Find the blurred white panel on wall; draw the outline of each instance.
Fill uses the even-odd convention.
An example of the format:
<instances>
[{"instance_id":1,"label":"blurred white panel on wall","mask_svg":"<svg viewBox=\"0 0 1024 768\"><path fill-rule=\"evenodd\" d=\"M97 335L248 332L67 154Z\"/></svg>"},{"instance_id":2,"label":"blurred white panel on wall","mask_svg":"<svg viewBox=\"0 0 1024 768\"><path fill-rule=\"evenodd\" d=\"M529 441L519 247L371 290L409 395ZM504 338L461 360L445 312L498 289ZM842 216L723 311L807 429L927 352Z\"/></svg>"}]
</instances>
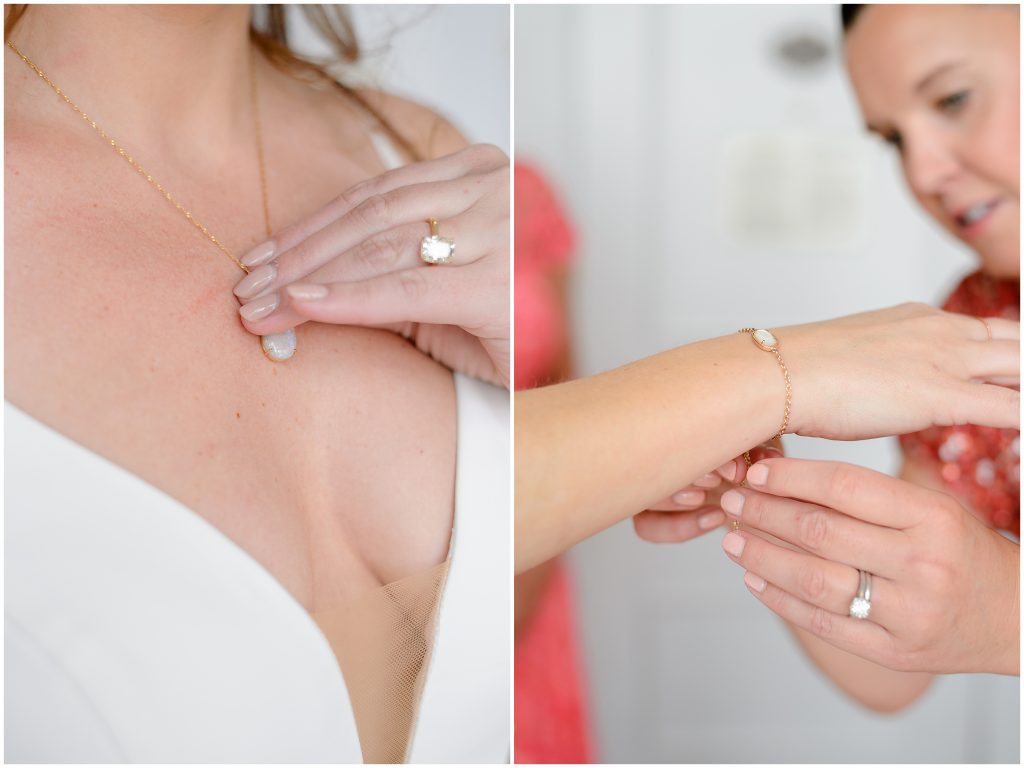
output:
<instances>
[{"instance_id":1,"label":"blurred white panel on wall","mask_svg":"<svg viewBox=\"0 0 1024 768\"><path fill-rule=\"evenodd\" d=\"M775 134L735 134L724 142L720 172L720 191L717 195L721 235L741 244L834 248L864 238L864 201L868 188L865 171L867 156L863 143L855 140L842 141L831 135L821 136L792 133ZM763 269L775 268L769 261Z\"/></svg>"}]
</instances>

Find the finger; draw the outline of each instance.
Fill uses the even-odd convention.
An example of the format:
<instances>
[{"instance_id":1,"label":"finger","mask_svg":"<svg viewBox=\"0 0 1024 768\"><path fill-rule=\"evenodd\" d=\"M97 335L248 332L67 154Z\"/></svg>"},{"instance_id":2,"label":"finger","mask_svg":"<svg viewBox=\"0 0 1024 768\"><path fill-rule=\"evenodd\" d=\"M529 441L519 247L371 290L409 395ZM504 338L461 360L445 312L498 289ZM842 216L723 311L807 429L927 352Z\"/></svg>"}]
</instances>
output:
<instances>
[{"instance_id":1,"label":"finger","mask_svg":"<svg viewBox=\"0 0 1024 768\"><path fill-rule=\"evenodd\" d=\"M653 543L677 543L690 540L717 528L725 521L725 516L720 510L713 507L705 507L694 511L678 512L643 511L633 517L634 528L640 538Z\"/></svg>"},{"instance_id":2,"label":"finger","mask_svg":"<svg viewBox=\"0 0 1024 768\"><path fill-rule=\"evenodd\" d=\"M713 471L704 475L693 482L693 485L699 488L710 489L716 488L722 481L722 476Z\"/></svg>"},{"instance_id":3,"label":"finger","mask_svg":"<svg viewBox=\"0 0 1024 768\"><path fill-rule=\"evenodd\" d=\"M419 250L424 236L424 223L411 223L376 235L330 260L323 266L302 279L306 282L350 282L367 279L391 272L418 267L434 266L423 262ZM449 268L474 262L495 252L503 246L507 250L507 230L501 231L494 224L493 219L475 210L470 210L443 223L442 236L453 241L456 245L451 262L439 266Z\"/></svg>"},{"instance_id":4,"label":"finger","mask_svg":"<svg viewBox=\"0 0 1024 768\"><path fill-rule=\"evenodd\" d=\"M729 490L721 499L722 508L730 515L741 520L744 526L758 529L797 546L805 551L833 561L887 576L894 577L898 574L902 560L898 555L901 546L905 546L904 535L901 531L864 522L818 505L784 497L779 497L747 488Z\"/></svg>"},{"instance_id":5,"label":"finger","mask_svg":"<svg viewBox=\"0 0 1024 768\"><path fill-rule=\"evenodd\" d=\"M958 318L962 318L961 324L967 337L977 341L999 340L1020 341L1020 322L997 317L990 317L982 318L970 315L964 315L957 313L946 313Z\"/></svg>"},{"instance_id":6,"label":"finger","mask_svg":"<svg viewBox=\"0 0 1024 768\"><path fill-rule=\"evenodd\" d=\"M744 580L750 592L765 605L784 620L813 634L834 646L860 657L891 668L896 657L895 640L886 629L870 619L862 620L836 614L810 604L761 579L753 573Z\"/></svg>"},{"instance_id":7,"label":"finger","mask_svg":"<svg viewBox=\"0 0 1024 768\"><path fill-rule=\"evenodd\" d=\"M365 242L371 241L368 247L385 254L398 250L397 234L390 237L384 233L401 226L401 246L410 255L417 254L421 239L431 233L426 220L431 217L439 220L439 235L448 238L447 221L463 212L477 202L478 198L461 193L462 185L468 179L455 182L428 183L398 189L384 195L372 197L340 218L276 257L272 262L254 268L235 285L234 292L239 298L245 300L306 277L330 261ZM467 263L457 248L452 255L452 264Z\"/></svg>"},{"instance_id":8,"label":"finger","mask_svg":"<svg viewBox=\"0 0 1024 768\"><path fill-rule=\"evenodd\" d=\"M1019 340L993 340L987 341L968 342L965 346L964 358L972 378L989 381L996 377L1019 380L1020 370L1020 355Z\"/></svg>"},{"instance_id":9,"label":"finger","mask_svg":"<svg viewBox=\"0 0 1024 768\"><path fill-rule=\"evenodd\" d=\"M971 424L990 427L1019 429L1020 397L1019 391L995 384L964 382L961 389L962 395L950 402L947 423L938 426L949 426Z\"/></svg>"},{"instance_id":10,"label":"finger","mask_svg":"<svg viewBox=\"0 0 1024 768\"><path fill-rule=\"evenodd\" d=\"M747 475L748 484L757 490L777 496L790 497L837 510L858 519L878 525L901 529L913 526L934 506L937 493L874 471L844 463L788 458L762 460L749 469Z\"/></svg>"},{"instance_id":11,"label":"finger","mask_svg":"<svg viewBox=\"0 0 1024 768\"><path fill-rule=\"evenodd\" d=\"M323 284L295 283L272 295L279 298L275 311L252 322L245 314L250 304L258 304L269 297L254 300L240 309L247 329L256 334L275 333L309 320L327 323L376 327L384 324L410 322L457 325L481 338L498 337L502 330L486 328L489 316L488 297L494 293L486 284L495 278L486 271L475 273L472 265L458 270L422 267L391 273L364 281Z\"/></svg>"},{"instance_id":12,"label":"finger","mask_svg":"<svg viewBox=\"0 0 1024 768\"><path fill-rule=\"evenodd\" d=\"M716 474L722 479L729 483L739 482L736 477L742 477L745 467L745 461L743 457L738 457L725 463L714 470L714 474Z\"/></svg>"},{"instance_id":13,"label":"finger","mask_svg":"<svg viewBox=\"0 0 1024 768\"><path fill-rule=\"evenodd\" d=\"M321 267L299 278L303 282L320 283L361 281L392 272L427 266L420 257L421 242L427 230L425 223L419 222L399 226L372 236L349 250L337 254ZM470 212L445 222L444 236L457 244L452 261L442 266L448 268L475 261L493 252L501 243L502 233L494 231L494 227L479 215ZM236 294L245 294L244 301L279 290L288 284L287 275L281 273L275 261L255 269L236 286Z\"/></svg>"},{"instance_id":14,"label":"finger","mask_svg":"<svg viewBox=\"0 0 1024 768\"><path fill-rule=\"evenodd\" d=\"M775 439L770 442L756 446L749 451L751 465L765 458L778 458L784 456L780 439ZM735 476L730 480L733 484L738 485L744 482L746 478L746 473L748 469L745 455L734 460L736 464L736 471Z\"/></svg>"},{"instance_id":15,"label":"finger","mask_svg":"<svg viewBox=\"0 0 1024 768\"><path fill-rule=\"evenodd\" d=\"M693 510L705 505L708 492L695 486L690 486L677 492L670 497L651 505L648 509L660 511L672 511Z\"/></svg>"},{"instance_id":16,"label":"finger","mask_svg":"<svg viewBox=\"0 0 1024 768\"><path fill-rule=\"evenodd\" d=\"M846 617L851 602L858 593L860 576L856 568L812 555L777 546L762 539L748 530L729 532L723 539L723 549L731 560L786 592L809 604ZM887 628L896 608L898 590L891 580L872 574L871 620Z\"/></svg>"},{"instance_id":17,"label":"finger","mask_svg":"<svg viewBox=\"0 0 1024 768\"><path fill-rule=\"evenodd\" d=\"M431 181L437 182L454 180L472 173L480 173L498 169L508 165L508 158L499 148L489 145L473 145L445 157L405 165L354 185L314 214L275 233L268 257L266 244L262 244L249 253L258 252L264 260L258 260L251 266L257 266L295 247L301 242L343 216L372 197L385 194L400 188Z\"/></svg>"}]
</instances>

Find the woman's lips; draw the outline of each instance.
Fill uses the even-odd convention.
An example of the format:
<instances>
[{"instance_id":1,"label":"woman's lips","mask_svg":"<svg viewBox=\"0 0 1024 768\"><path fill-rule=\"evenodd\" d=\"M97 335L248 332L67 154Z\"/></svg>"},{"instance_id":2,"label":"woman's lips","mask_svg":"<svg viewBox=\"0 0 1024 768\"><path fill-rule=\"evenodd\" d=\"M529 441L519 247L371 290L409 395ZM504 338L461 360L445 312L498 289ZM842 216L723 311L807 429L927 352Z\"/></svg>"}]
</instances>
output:
<instances>
[{"instance_id":1,"label":"woman's lips","mask_svg":"<svg viewBox=\"0 0 1024 768\"><path fill-rule=\"evenodd\" d=\"M1001 201L997 199L986 204L980 204L955 217L956 226L959 234L964 240L972 240L977 238L987 226L994 214L1000 207Z\"/></svg>"}]
</instances>

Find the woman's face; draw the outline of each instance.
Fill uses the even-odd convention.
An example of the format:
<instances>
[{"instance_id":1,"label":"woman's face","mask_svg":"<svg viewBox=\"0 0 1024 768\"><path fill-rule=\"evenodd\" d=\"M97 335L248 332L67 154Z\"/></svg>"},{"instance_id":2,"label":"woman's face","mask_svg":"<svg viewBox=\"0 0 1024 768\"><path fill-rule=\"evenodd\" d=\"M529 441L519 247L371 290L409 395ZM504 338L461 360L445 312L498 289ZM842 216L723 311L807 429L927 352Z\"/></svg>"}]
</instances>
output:
<instances>
[{"instance_id":1,"label":"woman's face","mask_svg":"<svg viewBox=\"0 0 1024 768\"><path fill-rule=\"evenodd\" d=\"M845 53L848 70L868 127L894 145L900 153L904 175L916 199L937 222L979 254L985 272L998 277L1019 277L1019 12L1017 6L869 5L862 9L846 36Z\"/></svg>"}]
</instances>

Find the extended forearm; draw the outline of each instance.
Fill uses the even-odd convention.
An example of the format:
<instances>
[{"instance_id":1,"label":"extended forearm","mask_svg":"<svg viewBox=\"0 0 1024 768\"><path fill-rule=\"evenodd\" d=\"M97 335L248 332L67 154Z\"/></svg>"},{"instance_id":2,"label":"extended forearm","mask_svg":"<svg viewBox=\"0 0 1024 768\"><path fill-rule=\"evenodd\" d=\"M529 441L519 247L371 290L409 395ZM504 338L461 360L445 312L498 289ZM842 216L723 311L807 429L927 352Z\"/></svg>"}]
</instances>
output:
<instances>
[{"instance_id":1,"label":"extended forearm","mask_svg":"<svg viewBox=\"0 0 1024 768\"><path fill-rule=\"evenodd\" d=\"M757 349L746 334L736 334L677 348L600 375L516 395L516 570L527 568L640 511L773 434L780 427L784 402L783 378L774 357Z\"/></svg>"}]
</instances>

